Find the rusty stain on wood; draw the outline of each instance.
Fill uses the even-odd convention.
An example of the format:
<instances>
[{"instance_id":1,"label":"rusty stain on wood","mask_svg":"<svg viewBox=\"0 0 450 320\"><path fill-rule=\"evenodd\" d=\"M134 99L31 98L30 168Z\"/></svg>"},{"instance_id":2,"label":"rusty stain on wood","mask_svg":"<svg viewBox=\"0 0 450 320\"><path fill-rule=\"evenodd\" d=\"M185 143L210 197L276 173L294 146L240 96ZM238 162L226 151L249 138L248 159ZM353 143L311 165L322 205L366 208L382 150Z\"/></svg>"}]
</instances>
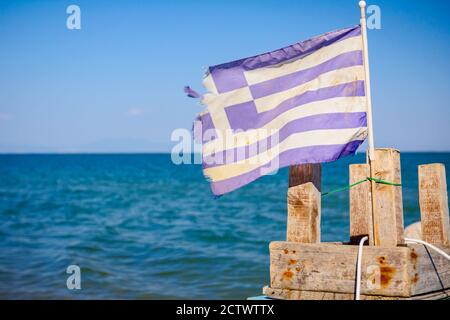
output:
<instances>
[{"instance_id":1,"label":"rusty stain on wood","mask_svg":"<svg viewBox=\"0 0 450 320\"><path fill-rule=\"evenodd\" d=\"M383 288L387 288L389 285L396 271L397 270L393 267L387 266L383 266L381 267L380 268L381 276L380 281L381 279L381 285Z\"/></svg>"},{"instance_id":2,"label":"rusty stain on wood","mask_svg":"<svg viewBox=\"0 0 450 320\"><path fill-rule=\"evenodd\" d=\"M419 280L419 274L417 273L415 273L413 279L411 280L413 284L416 284Z\"/></svg>"},{"instance_id":3,"label":"rusty stain on wood","mask_svg":"<svg viewBox=\"0 0 450 320\"><path fill-rule=\"evenodd\" d=\"M288 263L290 264L288 265L293 265L297 263L297 260L293 259L290 259Z\"/></svg>"},{"instance_id":4,"label":"rusty stain on wood","mask_svg":"<svg viewBox=\"0 0 450 320\"><path fill-rule=\"evenodd\" d=\"M285 279L290 280L293 276L294 275L292 271L291 272L289 268L288 270L283 273L283 279Z\"/></svg>"},{"instance_id":5,"label":"rusty stain on wood","mask_svg":"<svg viewBox=\"0 0 450 320\"><path fill-rule=\"evenodd\" d=\"M396 271L395 267L388 265L384 256L382 256L377 258L380 268L380 283L382 287L383 288L387 288L394 277Z\"/></svg>"}]
</instances>

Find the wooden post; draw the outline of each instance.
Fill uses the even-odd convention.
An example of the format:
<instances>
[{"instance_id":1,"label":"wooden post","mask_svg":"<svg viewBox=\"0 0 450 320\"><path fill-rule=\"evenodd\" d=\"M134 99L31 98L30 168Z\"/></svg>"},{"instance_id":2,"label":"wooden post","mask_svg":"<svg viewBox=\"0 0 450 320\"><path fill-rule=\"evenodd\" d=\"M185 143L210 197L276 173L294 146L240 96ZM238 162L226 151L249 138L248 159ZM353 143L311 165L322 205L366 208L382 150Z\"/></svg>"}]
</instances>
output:
<instances>
[{"instance_id":1,"label":"wooden post","mask_svg":"<svg viewBox=\"0 0 450 320\"><path fill-rule=\"evenodd\" d=\"M289 185L287 203L288 201L287 241L305 243L316 243L320 242L320 223L321 201L321 164L305 164L303 165L291 166L289 172Z\"/></svg>"},{"instance_id":2,"label":"wooden post","mask_svg":"<svg viewBox=\"0 0 450 320\"><path fill-rule=\"evenodd\" d=\"M444 245L448 245L450 236L449 233L449 214L447 188L446 179L445 166L442 164L428 164L418 166L419 180L419 197L421 216L421 220L422 240L433 244Z\"/></svg>"},{"instance_id":3,"label":"wooden post","mask_svg":"<svg viewBox=\"0 0 450 320\"><path fill-rule=\"evenodd\" d=\"M376 183L372 196L374 199L373 216L374 242L376 246L392 247L404 243L403 209L402 198L402 188L399 186L394 186L378 183ZM374 166L373 171L375 174L375 178L394 183L401 184L400 153L397 149L386 148L375 149L375 161L372 162Z\"/></svg>"},{"instance_id":4,"label":"wooden post","mask_svg":"<svg viewBox=\"0 0 450 320\"><path fill-rule=\"evenodd\" d=\"M369 245L374 245L372 217L372 211L371 196L370 192L371 188L370 183L367 181L350 188L350 196L349 194L350 202L350 242L353 244L358 244L361 239L365 236L369 236ZM370 169L368 164L354 164L349 166L350 177L349 184L353 184L363 180L370 176Z\"/></svg>"},{"instance_id":5,"label":"wooden post","mask_svg":"<svg viewBox=\"0 0 450 320\"><path fill-rule=\"evenodd\" d=\"M289 187L294 187L305 183L312 182L318 191L321 192L321 163L317 164L308 164L289 166Z\"/></svg>"}]
</instances>

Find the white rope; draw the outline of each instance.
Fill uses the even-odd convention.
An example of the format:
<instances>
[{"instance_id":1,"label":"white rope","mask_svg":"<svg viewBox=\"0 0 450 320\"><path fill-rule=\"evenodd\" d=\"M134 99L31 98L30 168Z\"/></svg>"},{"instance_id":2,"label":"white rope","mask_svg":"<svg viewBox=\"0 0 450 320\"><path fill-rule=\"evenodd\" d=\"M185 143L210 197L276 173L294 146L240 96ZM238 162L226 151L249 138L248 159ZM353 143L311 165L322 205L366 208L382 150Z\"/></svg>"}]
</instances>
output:
<instances>
[{"instance_id":1,"label":"white rope","mask_svg":"<svg viewBox=\"0 0 450 320\"><path fill-rule=\"evenodd\" d=\"M448 260L450 260L450 255L447 254L447 253L433 245L422 240L409 238L405 238L405 241L411 243L418 243L427 246L443 256Z\"/></svg>"},{"instance_id":2,"label":"white rope","mask_svg":"<svg viewBox=\"0 0 450 320\"><path fill-rule=\"evenodd\" d=\"M355 300L360 300L361 278L361 274L362 256L362 251L364 243L368 240L368 239L367 235L360 240L357 258L357 265L356 284L356 289Z\"/></svg>"}]
</instances>

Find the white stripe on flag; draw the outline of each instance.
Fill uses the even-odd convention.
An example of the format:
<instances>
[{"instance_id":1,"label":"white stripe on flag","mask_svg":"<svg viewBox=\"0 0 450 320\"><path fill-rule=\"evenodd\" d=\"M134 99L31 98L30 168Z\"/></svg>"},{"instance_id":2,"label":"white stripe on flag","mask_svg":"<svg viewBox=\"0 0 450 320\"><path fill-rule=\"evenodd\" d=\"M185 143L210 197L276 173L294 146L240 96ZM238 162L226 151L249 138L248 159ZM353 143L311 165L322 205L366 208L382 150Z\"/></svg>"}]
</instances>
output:
<instances>
[{"instance_id":1,"label":"white stripe on flag","mask_svg":"<svg viewBox=\"0 0 450 320\"><path fill-rule=\"evenodd\" d=\"M320 76L308 82L296 87L280 92L275 93L255 100L255 104L258 112L262 112L271 110L279 106L283 101L287 100L311 90L317 90L333 86L349 83L360 80L364 80L364 66L353 66L336 70L321 74Z\"/></svg>"},{"instance_id":2,"label":"white stripe on flag","mask_svg":"<svg viewBox=\"0 0 450 320\"><path fill-rule=\"evenodd\" d=\"M257 69L244 72L248 84L250 85L269 80L282 76L313 67L338 56L344 53L358 50L362 50L362 38L359 36L355 36L335 43L331 45L322 48L306 57L286 63L286 62L280 65L276 65Z\"/></svg>"}]
</instances>

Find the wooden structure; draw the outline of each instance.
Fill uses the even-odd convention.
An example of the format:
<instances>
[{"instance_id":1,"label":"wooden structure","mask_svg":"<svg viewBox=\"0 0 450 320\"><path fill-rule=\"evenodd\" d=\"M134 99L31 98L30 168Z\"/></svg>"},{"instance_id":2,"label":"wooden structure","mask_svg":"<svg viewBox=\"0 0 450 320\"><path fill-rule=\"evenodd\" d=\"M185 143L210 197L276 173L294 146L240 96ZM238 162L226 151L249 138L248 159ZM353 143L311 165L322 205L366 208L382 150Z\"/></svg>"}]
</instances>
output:
<instances>
[{"instance_id":1,"label":"wooden structure","mask_svg":"<svg viewBox=\"0 0 450 320\"><path fill-rule=\"evenodd\" d=\"M362 256L361 299L441 299L450 297L450 263L441 255L423 245L405 243L403 223L402 189L398 186L377 183L373 191L369 182L362 183L350 189L350 238L348 243L320 243L320 235L321 187L320 183L321 165L303 165L290 168L288 204L287 241L271 242L270 247L270 286L263 288L263 293L267 296L280 299L355 299L357 257L359 240L365 236L369 237L368 245L364 247ZM421 214L421 230L424 240L450 253L449 217L445 167L441 164L419 165L419 199ZM400 152L393 149L375 149L375 178L399 184L401 183ZM350 165L350 184L370 177L368 164ZM373 196L375 205L370 205Z\"/></svg>"}]
</instances>

